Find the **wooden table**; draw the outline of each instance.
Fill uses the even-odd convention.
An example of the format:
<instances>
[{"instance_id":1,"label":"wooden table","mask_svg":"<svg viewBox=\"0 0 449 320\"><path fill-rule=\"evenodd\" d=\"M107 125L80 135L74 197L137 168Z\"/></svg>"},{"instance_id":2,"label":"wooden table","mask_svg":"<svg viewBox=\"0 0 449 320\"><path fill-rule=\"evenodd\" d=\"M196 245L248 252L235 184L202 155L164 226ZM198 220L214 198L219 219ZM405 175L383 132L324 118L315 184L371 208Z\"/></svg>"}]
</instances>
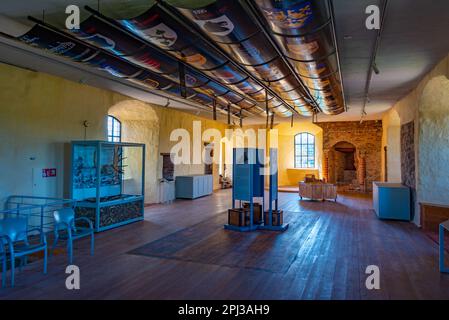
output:
<instances>
[{"instance_id":1,"label":"wooden table","mask_svg":"<svg viewBox=\"0 0 449 320\"><path fill-rule=\"evenodd\" d=\"M312 182L308 183L304 182L299 182L299 195L301 199L306 198L313 200L318 200L322 201L327 200L332 200L336 201L337 197L337 186L332 184L325 183L319 182Z\"/></svg>"}]
</instances>

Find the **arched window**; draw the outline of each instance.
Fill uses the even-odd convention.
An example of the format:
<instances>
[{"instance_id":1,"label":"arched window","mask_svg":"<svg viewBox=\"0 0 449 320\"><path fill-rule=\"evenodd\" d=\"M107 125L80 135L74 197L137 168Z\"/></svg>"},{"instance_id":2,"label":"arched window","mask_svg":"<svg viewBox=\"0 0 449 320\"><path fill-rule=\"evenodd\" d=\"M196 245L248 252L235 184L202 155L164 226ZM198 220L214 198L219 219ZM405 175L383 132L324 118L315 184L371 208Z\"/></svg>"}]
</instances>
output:
<instances>
[{"instance_id":1,"label":"arched window","mask_svg":"<svg viewBox=\"0 0 449 320\"><path fill-rule=\"evenodd\" d=\"M118 119L113 116L108 116L108 141L113 142L121 142L121 123Z\"/></svg>"},{"instance_id":2,"label":"arched window","mask_svg":"<svg viewBox=\"0 0 449 320\"><path fill-rule=\"evenodd\" d=\"M315 136L309 133L304 132L296 135L294 143L295 151L295 168L315 168Z\"/></svg>"}]
</instances>

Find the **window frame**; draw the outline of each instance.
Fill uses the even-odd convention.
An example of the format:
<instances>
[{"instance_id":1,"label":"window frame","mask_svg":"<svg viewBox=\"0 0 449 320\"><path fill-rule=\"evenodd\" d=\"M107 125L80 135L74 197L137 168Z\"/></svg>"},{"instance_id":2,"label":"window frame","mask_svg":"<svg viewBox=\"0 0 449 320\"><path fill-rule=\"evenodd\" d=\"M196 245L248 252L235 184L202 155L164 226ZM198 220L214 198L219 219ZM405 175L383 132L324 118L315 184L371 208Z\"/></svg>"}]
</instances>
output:
<instances>
[{"instance_id":1,"label":"window frame","mask_svg":"<svg viewBox=\"0 0 449 320\"><path fill-rule=\"evenodd\" d=\"M108 115L107 118L107 141L110 142L121 142L122 140L122 122L117 118L111 115ZM115 127L117 123L119 127L119 134L117 135L115 135ZM112 127L110 132L109 124L109 120L112 119ZM118 141L115 140L115 138L118 138Z\"/></svg>"},{"instance_id":2,"label":"window frame","mask_svg":"<svg viewBox=\"0 0 449 320\"><path fill-rule=\"evenodd\" d=\"M300 132L294 136L294 168L297 169L316 169L316 136L309 132ZM308 155L304 157L302 154L298 154L298 148L300 152L302 148L303 145L307 146L307 150L309 145L313 145L313 156ZM307 135L307 140L306 144L302 144L302 135L305 135L303 134ZM307 163L306 167L302 167L302 162L303 158L306 158L306 163ZM313 166L309 166L309 163L308 165L310 159L313 159ZM300 143L296 143L298 135L300 138ZM313 137L313 143L309 141L309 137ZM297 164L297 158L301 159L300 160L299 163L299 167Z\"/></svg>"}]
</instances>

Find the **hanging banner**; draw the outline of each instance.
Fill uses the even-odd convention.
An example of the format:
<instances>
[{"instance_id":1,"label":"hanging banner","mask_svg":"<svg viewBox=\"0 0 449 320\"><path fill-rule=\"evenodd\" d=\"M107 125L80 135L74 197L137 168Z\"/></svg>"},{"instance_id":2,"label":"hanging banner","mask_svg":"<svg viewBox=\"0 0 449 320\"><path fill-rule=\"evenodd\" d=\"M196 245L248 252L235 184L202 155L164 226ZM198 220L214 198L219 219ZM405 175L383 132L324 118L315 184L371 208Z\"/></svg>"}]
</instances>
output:
<instances>
[{"instance_id":1,"label":"hanging banner","mask_svg":"<svg viewBox=\"0 0 449 320\"><path fill-rule=\"evenodd\" d=\"M169 79L179 83L178 62L166 54L162 54L153 48L146 45L141 41L131 36L125 32L94 16L90 16L80 24L80 29L73 31L74 35L80 39L109 52L146 69L162 74ZM149 29L142 32L149 32L155 36L145 36L144 38L156 44L156 38L164 42L164 46L169 46L175 44L175 38L171 36L172 43L170 43L167 34L171 32L166 26L162 28L162 23L157 26ZM185 83L187 87L194 88L199 88L205 85L210 80L190 68L185 71ZM241 79L238 74L229 74L221 70L216 70L222 79L229 75L228 80L234 82L240 81ZM114 75L124 77L119 68L108 65L106 70ZM94 60L92 64L103 66L108 63L103 61L105 57L101 55L100 59ZM154 86L153 80L146 79L145 85ZM218 91L222 93L227 91L224 88ZM199 90L204 94L206 90Z\"/></svg>"},{"instance_id":2,"label":"hanging banner","mask_svg":"<svg viewBox=\"0 0 449 320\"><path fill-rule=\"evenodd\" d=\"M211 81L204 85L199 88L202 92L211 96L223 96L226 92L230 91L226 88L216 83Z\"/></svg>"},{"instance_id":3,"label":"hanging banner","mask_svg":"<svg viewBox=\"0 0 449 320\"><path fill-rule=\"evenodd\" d=\"M65 57L77 61L86 61L88 60L98 53L98 51L93 49L78 42L72 41L70 39L39 25L35 25L32 29L22 36L17 37L17 39L31 46L42 49L50 53Z\"/></svg>"},{"instance_id":4,"label":"hanging banner","mask_svg":"<svg viewBox=\"0 0 449 320\"><path fill-rule=\"evenodd\" d=\"M258 29L247 16L244 10L238 1L221 0L215 1L202 7L198 7L197 2L193 0L188 0L180 4L178 0L174 5L178 7L180 11L196 24L207 34L213 39L221 43L236 43L248 38L258 32ZM166 2L174 2L170 0Z\"/></svg>"},{"instance_id":5,"label":"hanging banner","mask_svg":"<svg viewBox=\"0 0 449 320\"><path fill-rule=\"evenodd\" d=\"M103 71L107 72L115 77L124 78L131 82L144 86L151 89L159 89L180 96L180 90L178 85L168 79L151 72L132 65L122 60L111 55L94 49L77 41L73 41L72 39L40 25L36 25L25 34L16 39L31 46L39 48L51 53L68 58L75 62L82 63ZM195 94L195 92L190 92L190 96Z\"/></svg>"},{"instance_id":6,"label":"hanging banner","mask_svg":"<svg viewBox=\"0 0 449 320\"><path fill-rule=\"evenodd\" d=\"M194 34L184 28L168 16L164 11L160 10L157 6L153 6L144 13L136 17L117 21L130 31L164 50L168 50L178 58L182 59L187 63L201 70L214 68L226 62L226 58L222 57L211 48L203 45L198 45L198 39Z\"/></svg>"},{"instance_id":7,"label":"hanging banner","mask_svg":"<svg viewBox=\"0 0 449 320\"><path fill-rule=\"evenodd\" d=\"M295 61L300 61L321 60L326 57L331 53L335 51L335 48L333 44L331 34L332 32L330 23L318 31L301 36L294 37L290 36L274 35L275 38L280 45L280 47L284 52L287 57Z\"/></svg>"},{"instance_id":8,"label":"hanging banner","mask_svg":"<svg viewBox=\"0 0 449 320\"><path fill-rule=\"evenodd\" d=\"M227 59L215 50L207 45L191 32L184 28L156 6L153 6L145 12L135 17L117 20L117 22L133 33L142 38L167 51L188 64L204 72L213 79L224 84L240 83L246 77L234 67L230 65L225 65ZM151 70L168 73L167 66L171 66L176 65L176 63L164 61L145 47L141 57L138 53L126 58L142 66L148 66ZM186 71L186 82L187 86L196 88L203 93L212 92L222 94L228 91L224 88L219 88L217 84L210 83L205 88L201 83L208 82L199 75ZM171 73L172 80L176 81L174 73ZM243 92L236 88L239 93Z\"/></svg>"},{"instance_id":9,"label":"hanging banner","mask_svg":"<svg viewBox=\"0 0 449 320\"><path fill-rule=\"evenodd\" d=\"M193 97L190 99L200 104L205 105L211 106L213 102L213 99L210 97L206 95L201 93L198 93Z\"/></svg>"},{"instance_id":10,"label":"hanging banner","mask_svg":"<svg viewBox=\"0 0 449 320\"><path fill-rule=\"evenodd\" d=\"M238 43L230 44L221 44L222 48L236 60L236 61L245 65L258 65L266 63L270 61L276 57L277 53L271 45L263 45L267 41L265 37L262 33L258 33L249 39Z\"/></svg>"},{"instance_id":11,"label":"hanging banner","mask_svg":"<svg viewBox=\"0 0 449 320\"><path fill-rule=\"evenodd\" d=\"M244 66L249 72L265 82L269 82L273 89L281 96L285 92L300 87L300 84L295 77L290 77L291 72L283 60L281 60L275 49L265 35L248 15L245 9L239 1L229 1L223 0L200 2L191 0L182 2L169 0L189 19L196 24L225 51L237 62ZM292 98L304 95L301 89L296 96L292 94ZM272 82L277 82L273 87Z\"/></svg>"},{"instance_id":12,"label":"hanging banner","mask_svg":"<svg viewBox=\"0 0 449 320\"><path fill-rule=\"evenodd\" d=\"M176 80L176 75L177 69L175 60L168 57L147 46L140 41L94 16L90 16L80 24L80 29L73 29L73 33L81 40L86 41L93 45L103 49L121 57L135 64L155 72L170 75L172 80Z\"/></svg>"},{"instance_id":13,"label":"hanging banner","mask_svg":"<svg viewBox=\"0 0 449 320\"><path fill-rule=\"evenodd\" d=\"M237 103L241 101L243 99L238 95L236 95L236 94L232 92L228 92L224 97L230 102L235 103Z\"/></svg>"},{"instance_id":14,"label":"hanging banner","mask_svg":"<svg viewBox=\"0 0 449 320\"><path fill-rule=\"evenodd\" d=\"M153 89L166 90L174 86L178 86L174 82L161 76L155 74L144 70L143 72L131 79L128 79L132 82L140 84Z\"/></svg>"},{"instance_id":15,"label":"hanging banner","mask_svg":"<svg viewBox=\"0 0 449 320\"><path fill-rule=\"evenodd\" d=\"M269 0L256 0L256 1L270 25L272 29L282 31L286 29L304 29L308 30L307 27L314 24L315 16L311 1L298 0L294 1L288 0L277 0L273 1Z\"/></svg>"},{"instance_id":16,"label":"hanging banner","mask_svg":"<svg viewBox=\"0 0 449 320\"><path fill-rule=\"evenodd\" d=\"M83 62L88 65L98 69L103 70L117 77L125 78L132 78L136 76L143 71L139 68L138 68L112 56L102 52L100 53L94 56L94 57Z\"/></svg>"},{"instance_id":17,"label":"hanging banner","mask_svg":"<svg viewBox=\"0 0 449 320\"><path fill-rule=\"evenodd\" d=\"M209 79L193 69L193 68L186 67L185 70L185 78L186 86L189 87L194 88L198 88L202 87L211 81Z\"/></svg>"},{"instance_id":18,"label":"hanging banner","mask_svg":"<svg viewBox=\"0 0 449 320\"><path fill-rule=\"evenodd\" d=\"M315 95L315 99L324 113L329 114L336 114L344 112L344 105L341 90L341 85L335 76L331 76L339 69L336 55L331 53L336 51L332 37L332 27L326 1L312 0L255 0L267 23L284 54L290 60L296 71L308 88L318 90L325 90L325 88L338 88L340 89L328 91L333 95ZM335 102L341 103L340 108L335 108Z\"/></svg>"},{"instance_id":19,"label":"hanging banner","mask_svg":"<svg viewBox=\"0 0 449 320\"><path fill-rule=\"evenodd\" d=\"M247 100L243 100L237 103L241 108L246 109L250 109L256 106L255 105L255 104L251 102L250 102Z\"/></svg>"},{"instance_id":20,"label":"hanging banner","mask_svg":"<svg viewBox=\"0 0 449 320\"><path fill-rule=\"evenodd\" d=\"M17 38L19 40L29 45L43 49L50 53L66 57L74 61L85 63L118 77L135 77L141 70L118 59L116 59L106 54L102 53L62 35L39 25L37 25L24 35Z\"/></svg>"},{"instance_id":21,"label":"hanging banner","mask_svg":"<svg viewBox=\"0 0 449 320\"><path fill-rule=\"evenodd\" d=\"M243 81L246 77L239 72L237 71L235 67L229 64L215 70L205 72L215 78L218 81L224 84L232 84Z\"/></svg>"},{"instance_id":22,"label":"hanging banner","mask_svg":"<svg viewBox=\"0 0 449 320\"><path fill-rule=\"evenodd\" d=\"M125 56L132 55L143 49L144 45L138 40L128 36L126 33L93 16L89 16L88 18L80 23L80 29L75 29L69 30L78 38L120 56Z\"/></svg>"},{"instance_id":23,"label":"hanging banner","mask_svg":"<svg viewBox=\"0 0 449 320\"><path fill-rule=\"evenodd\" d=\"M261 86L251 79L246 79L248 80L236 85L240 91L246 94L251 95L255 94L263 90L263 87Z\"/></svg>"}]
</instances>

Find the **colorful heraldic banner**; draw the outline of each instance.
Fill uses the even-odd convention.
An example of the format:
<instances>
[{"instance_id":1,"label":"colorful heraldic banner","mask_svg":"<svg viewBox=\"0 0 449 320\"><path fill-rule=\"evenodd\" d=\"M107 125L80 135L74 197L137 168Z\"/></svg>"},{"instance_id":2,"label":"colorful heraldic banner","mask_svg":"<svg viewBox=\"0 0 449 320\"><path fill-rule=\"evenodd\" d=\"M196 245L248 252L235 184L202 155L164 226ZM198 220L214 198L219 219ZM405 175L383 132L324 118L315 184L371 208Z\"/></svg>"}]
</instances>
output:
<instances>
[{"instance_id":1,"label":"colorful heraldic banner","mask_svg":"<svg viewBox=\"0 0 449 320\"><path fill-rule=\"evenodd\" d=\"M329 11L324 1L284 0L255 0L265 18L285 56L289 59L296 71L310 90L315 99L319 104L323 112L327 114L338 114L344 112L344 105L338 71L338 63L333 42Z\"/></svg>"},{"instance_id":2,"label":"colorful heraldic banner","mask_svg":"<svg viewBox=\"0 0 449 320\"><path fill-rule=\"evenodd\" d=\"M265 82L269 82L271 87L282 97L285 92L290 101L304 97L305 93L297 79L293 76L285 63L256 24L249 18L245 10L238 1L229 1L219 0L200 7L195 7L195 2L191 1L187 5L194 8L178 8L184 15L197 25L225 51L237 62L244 66L249 72ZM288 116L292 112L284 107L276 111ZM308 111L299 110L305 115L310 114L310 105ZM305 101L303 101L304 107L309 104ZM271 108L275 107L270 103ZM247 89L245 84L243 88ZM294 93L290 91L297 91Z\"/></svg>"},{"instance_id":3,"label":"colorful heraldic banner","mask_svg":"<svg viewBox=\"0 0 449 320\"><path fill-rule=\"evenodd\" d=\"M205 46L199 46L196 44L197 38L195 35L188 31L168 16L156 6L152 6L149 10L137 17L117 21L132 32L162 49L171 51L174 54L188 63L201 70L207 70L215 68L225 63L226 59L218 54L215 55L211 54L212 49Z\"/></svg>"},{"instance_id":4,"label":"colorful heraldic banner","mask_svg":"<svg viewBox=\"0 0 449 320\"><path fill-rule=\"evenodd\" d=\"M167 50L178 58L198 69L203 71L215 80L224 84L230 84L242 82L246 77L231 65L225 65L227 61L226 58L203 42L198 39L193 33L187 30L175 21L169 17L157 7L153 6L149 10L137 17L118 21L123 26L135 34L151 42L162 49ZM241 92L238 87L231 89L236 89Z\"/></svg>"},{"instance_id":5,"label":"colorful heraldic banner","mask_svg":"<svg viewBox=\"0 0 449 320\"><path fill-rule=\"evenodd\" d=\"M180 9L182 13L189 17L193 21L206 33L215 40L221 43L235 43L240 42L244 39L248 38L259 32L258 28L249 20L245 12L238 2L238 1L219 0L207 6L193 9Z\"/></svg>"},{"instance_id":6,"label":"colorful heraldic banner","mask_svg":"<svg viewBox=\"0 0 449 320\"><path fill-rule=\"evenodd\" d=\"M18 40L23 42L31 46L36 47L57 55L66 57L78 62L87 61L95 56L99 52L91 48L80 43L75 42L48 29L39 25L35 25L32 29L22 36L18 37Z\"/></svg>"},{"instance_id":7,"label":"colorful heraldic banner","mask_svg":"<svg viewBox=\"0 0 449 320\"><path fill-rule=\"evenodd\" d=\"M119 21L126 29L159 47L163 50L169 50L178 57L200 69L205 67L213 69L205 72L214 79L224 84L241 83L245 78L234 67L225 65L226 60L218 54L214 55L207 48L196 45L196 37L181 28L156 7L152 7L144 13L137 17ZM129 61L144 68L160 74L180 84L177 61L138 40L131 37L124 32L92 16L82 23L78 36L82 39L120 56ZM223 95L230 90L210 82L207 78L190 68L185 69L185 85L204 95L196 97L195 101L210 105L212 97L205 97L206 94L213 95ZM147 81L150 86L154 86L154 81ZM181 37L176 36L180 31L184 35ZM178 91L174 87L170 87L170 91ZM253 106L254 104L247 102L245 105ZM169 26L163 22L168 19ZM236 101L242 101L241 97Z\"/></svg>"},{"instance_id":8,"label":"colorful heraldic banner","mask_svg":"<svg viewBox=\"0 0 449 320\"><path fill-rule=\"evenodd\" d=\"M263 12L268 22L276 26L281 29L303 29L313 23L314 19L314 14L312 9L312 5L310 1L292 1L288 0L284 1L259 0L256 1Z\"/></svg>"},{"instance_id":9,"label":"colorful heraldic banner","mask_svg":"<svg viewBox=\"0 0 449 320\"><path fill-rule=\"evenodd\" d=\"M142 72L142 70L119 59L114 58L114 57L104 53L100 52L100 53L96 55L91 59L85 62L87 64L98 69L106 71L112 75L122 78L133 78Z\"/></svg>"},{"instance_id":10,"label":"colorful heraldic banner","mask_svg":"<svg viewBox=\"0 0 449 320\"><path fill-rule=\"evenodd\" d=\"M179 77L177 70L177 65L175 61L167 56L162 54L147 46L142 42L130 36L124 32L104 22L93 16L91 16L81 23L79 30L73 33L81 39L121 57L137 65L155 72L168 75L171 79L176 81Z\"/></svg>"},{"instance_id":11,"label":"colorful heraldic banner","mask_svg":"<svg viewBox=\"0 0 449 320\"><path fill-rule=\"evenodd\" d=\"M130 81L147 87L153 89L155 88L165 90L180 95L179 86L167 79L132 65L120 59L84 44L80 41L75 41L70 38L56 32L40 25L36 25L25 34L17 37L18 40L31 46L39 48L51 53L64 57L76 62L82 63L109 73L114 76L126 79ZM111 41L105 39L101 40L106 47L110 47Z\"/></svg>"}]
</instances>

